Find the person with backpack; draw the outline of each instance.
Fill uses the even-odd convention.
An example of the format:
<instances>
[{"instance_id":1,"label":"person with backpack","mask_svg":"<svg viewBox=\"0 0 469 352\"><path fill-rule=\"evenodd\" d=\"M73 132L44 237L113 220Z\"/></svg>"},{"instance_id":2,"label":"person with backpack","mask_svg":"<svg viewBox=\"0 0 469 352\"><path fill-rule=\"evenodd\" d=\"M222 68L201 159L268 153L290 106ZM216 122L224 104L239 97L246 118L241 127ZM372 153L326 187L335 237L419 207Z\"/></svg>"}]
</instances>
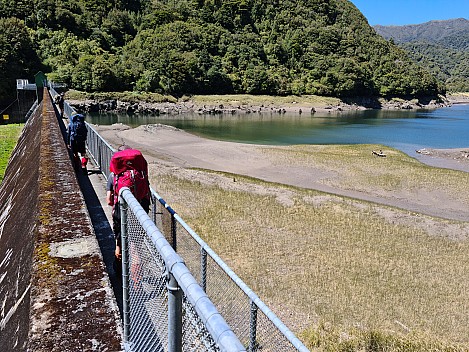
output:
<instances>
[{"instance_id":1,"label":"person with backpack","mask_svg":"<svg viewBox=\"0 0 469 352\"><path fill-rule=\"evenodd\" d=\"M150 191L150 186L148 176L148 166L147 162L139 150L133 149L125 145L120 147L117 152L113 154L110 163L110 173L108 177L106 188L106 198L107 204L113 207L112 213L113 225L113 230L116 242L115 256L116 268L118 271L121 266L117 264L121 261L121 220L120 207L118 198L120 189L124 187L128 187L132 193L139 202L144 210L148 213L149 212L151 196Z\"/></svg>"},{"instance_id":2,"label":"person with backpack","mask_svg":"<svg viewBox=\"0 0 469 352\"><path fill-rule=\"evenodd\" d=\"M80 163L82 169L86 169L88 158L86 152L86 143L87 135L88 131L84 119L86 118L81 114L74 113L70 118L70 122L68 126L67 133L67 144L72 153L75 167L79 169ZM81 155L81 161L79 155Z\"/></svg>"},{"instance_id":3,"label":"person with backpack","mask_svg":"<svg viewBox=\"0 0 469 352\"><path fill-rule=\"evenodd\" d=\"M56 105L57 105L60 111L60 117L63 118L64 118L64 94L63 92L55 96L54 100Z\"/></svg>"}]
</instances>

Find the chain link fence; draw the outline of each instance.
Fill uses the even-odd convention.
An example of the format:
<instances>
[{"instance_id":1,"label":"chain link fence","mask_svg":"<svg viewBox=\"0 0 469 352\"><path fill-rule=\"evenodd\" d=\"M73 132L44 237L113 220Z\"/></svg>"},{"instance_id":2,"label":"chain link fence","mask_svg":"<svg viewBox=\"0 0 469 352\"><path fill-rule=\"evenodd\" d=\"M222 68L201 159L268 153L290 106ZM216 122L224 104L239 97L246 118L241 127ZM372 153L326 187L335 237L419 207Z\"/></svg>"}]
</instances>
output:
<instances>
[{"instance_id":1,"label":"chain link fence","mask_svg":"<svg viewBox=\"0 0 469 352\"><path fill-rule=\"evenodd\" d=\"M194 282L208 298L230 327L243 346L251 352L258 351L309 351L304 345L262 301L183 220L164 200L159 194L152 189L153 204L149 214L144 214L159 235L184 262ZM124 299L129 299L127 319L127 344L128 351L140 351L165 349L172 344L168 340L168 326L172 325L167 319L168 314L171 289L167 287L168 266L164 265L165 261L147 230L137 219L135 212L131 211L124 216L128 222L128 255L127 272L123 272L124 283L128 279L128 290L124 292ZM218 350L217 340L209 337L208 322L197 316L195 307L189 303L185 292L182 301L184 338L182 343L184 350ZM87 145L89 153L104 175L108 176L110 159L115 151L88 123L88 136ZM69 116L75 110L65 101L65 115Z\"/></svg>"},{"instance_id":2,"label":"chain link fence","mask_svg":"<svg viewBox=\"0 0 469 352\"><path fill-rule=\"evenodd\" d=\"M191 274L181 258L173 249L128 189L124 187L120 194L122 224L123 296L124 343L127 351L244 351L245 347L241 343Z\"/></svg>"},{"instance_id":3,"label":"chain link fence","mask_svg":"<svg viewBox=\"0 0 469 352\"><path fill-rule=\"evenodd\" d=\"M184 260L186 265L240 340L251 351L309 351L301 342L261 300L221 259L183 220L154 190L153 195L156 199L155 223L161 230L167 240L176 248L178 253Z\"/></svg>"}]
</instances>

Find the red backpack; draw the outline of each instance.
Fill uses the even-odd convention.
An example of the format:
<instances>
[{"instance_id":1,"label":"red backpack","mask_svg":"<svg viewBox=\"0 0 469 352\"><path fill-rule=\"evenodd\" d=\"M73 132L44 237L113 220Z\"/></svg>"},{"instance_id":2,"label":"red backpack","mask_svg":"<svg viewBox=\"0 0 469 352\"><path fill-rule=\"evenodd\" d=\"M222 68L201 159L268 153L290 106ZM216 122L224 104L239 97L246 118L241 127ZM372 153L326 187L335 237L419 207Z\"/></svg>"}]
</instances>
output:
<instances>
[{"instance_id":1,"label":"red backpack","mask_svg":"<svg viewBox=\"0 0 469 352\"><path fill-rule=\"evenodd\" d=\"M131 149L127 149L115 153L112 157L110 163L110 171L114 173L114 204L118 203L118 196L119 192L122 187L128 187L136 198L140 203L145 199L150 199L150 190L148 178L148 166L147 162L139 150Z\"/></svg>"}]
</instances>

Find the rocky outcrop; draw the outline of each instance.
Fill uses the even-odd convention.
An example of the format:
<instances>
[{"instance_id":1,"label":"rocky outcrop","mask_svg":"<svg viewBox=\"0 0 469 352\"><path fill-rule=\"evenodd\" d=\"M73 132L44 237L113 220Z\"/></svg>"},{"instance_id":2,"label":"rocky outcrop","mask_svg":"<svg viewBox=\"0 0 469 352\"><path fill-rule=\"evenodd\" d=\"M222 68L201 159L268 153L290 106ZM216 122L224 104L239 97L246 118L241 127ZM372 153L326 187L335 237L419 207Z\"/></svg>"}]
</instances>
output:
<instances>
[{"instance_id":1,"label":"rocky outcrop","mask_svg":"<svg viewBox=\"0 0 469 352\"><path fill-rule=\"evenodd\" d=\"M299 103L294 103L283 106L275 104L265 105L233 105L229 104L205 105L198 105L191 101L186 101L174 103L167 102L161 103L135 102L125 102L114 99L102 101L90 100L68 100L69 104L73 106L78 112L91 113L108 112L129 114L174 115L186 113L197 113L202 115L231 114L272 113L276 113L281 114L286 113L313 114L316 112L337 112L355 110L374 109L397 110L428 109L437 108L450 105L449 101L442 99L438 100L434 99L415 99L411 100L395 99L388 100L366 97L365 98L345 99L334 105L313 106Z\"/></svg>"},{"instance_id":2,"label":"rocky outcrop","mask_svg":"<svg viewBox=\"0 0 469 352\"><path fill-rule=\"evenodd\" d=\"M161 103L133 102L125 102L113 99L104 101L86 100L82 101L78 100L68 100L69 104L74 107L77 111L89 113L98 112L109 112L133 114L150 114L154 115L167 114L177 114L191 112L193 108L193 104L179 103L171 103L167 102Z\"/></svg>"}]
</instances>

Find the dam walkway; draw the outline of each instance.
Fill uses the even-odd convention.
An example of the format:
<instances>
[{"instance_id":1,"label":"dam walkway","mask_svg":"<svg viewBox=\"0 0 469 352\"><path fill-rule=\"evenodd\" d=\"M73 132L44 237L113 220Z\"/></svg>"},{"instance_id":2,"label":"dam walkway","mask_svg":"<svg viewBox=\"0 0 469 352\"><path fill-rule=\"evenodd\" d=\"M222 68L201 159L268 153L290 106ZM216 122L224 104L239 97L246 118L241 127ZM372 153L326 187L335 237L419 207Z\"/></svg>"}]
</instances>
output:
<instances>
[{"instance_id":1,"label":"dam walkway","mask_svg":"<svg viewBox=\"0 0 469 352\"><path fill-rule=\"evenodd\" d=\"M38 105L27 122L10 159L0 191L0 295L2 302L0 321L0 345L3 351L122 351L122 326L118 306L89 214L63 138L65 125L57 119L57 111L48 94L44 94L44 99Z\"/></svg>"},{"instance_id":2,"label":"dam walkway","mask_svg":"<svg viewBox=\"0 0 469 352\"><path fill-rule=\"evenodd\" d=\"M255 294L179 216L153 189L153 207L147 216L129 191L124 189L121 197L123 212L123 276L117 275L114 269L114 237L110 227L111 209L105 203L105 184L109 161L114 149L89 126L87 146L93 161L86 172L74 171L65 142L65 124L52 101L57 92L44 90L43 98L28 120L8 165L0 191L0 259L0 297L5 297L0 315L0 344L7 351L235 351L309 351ZM76 111L65 103L65 118Z\"/></svg>"}]
</instances>

